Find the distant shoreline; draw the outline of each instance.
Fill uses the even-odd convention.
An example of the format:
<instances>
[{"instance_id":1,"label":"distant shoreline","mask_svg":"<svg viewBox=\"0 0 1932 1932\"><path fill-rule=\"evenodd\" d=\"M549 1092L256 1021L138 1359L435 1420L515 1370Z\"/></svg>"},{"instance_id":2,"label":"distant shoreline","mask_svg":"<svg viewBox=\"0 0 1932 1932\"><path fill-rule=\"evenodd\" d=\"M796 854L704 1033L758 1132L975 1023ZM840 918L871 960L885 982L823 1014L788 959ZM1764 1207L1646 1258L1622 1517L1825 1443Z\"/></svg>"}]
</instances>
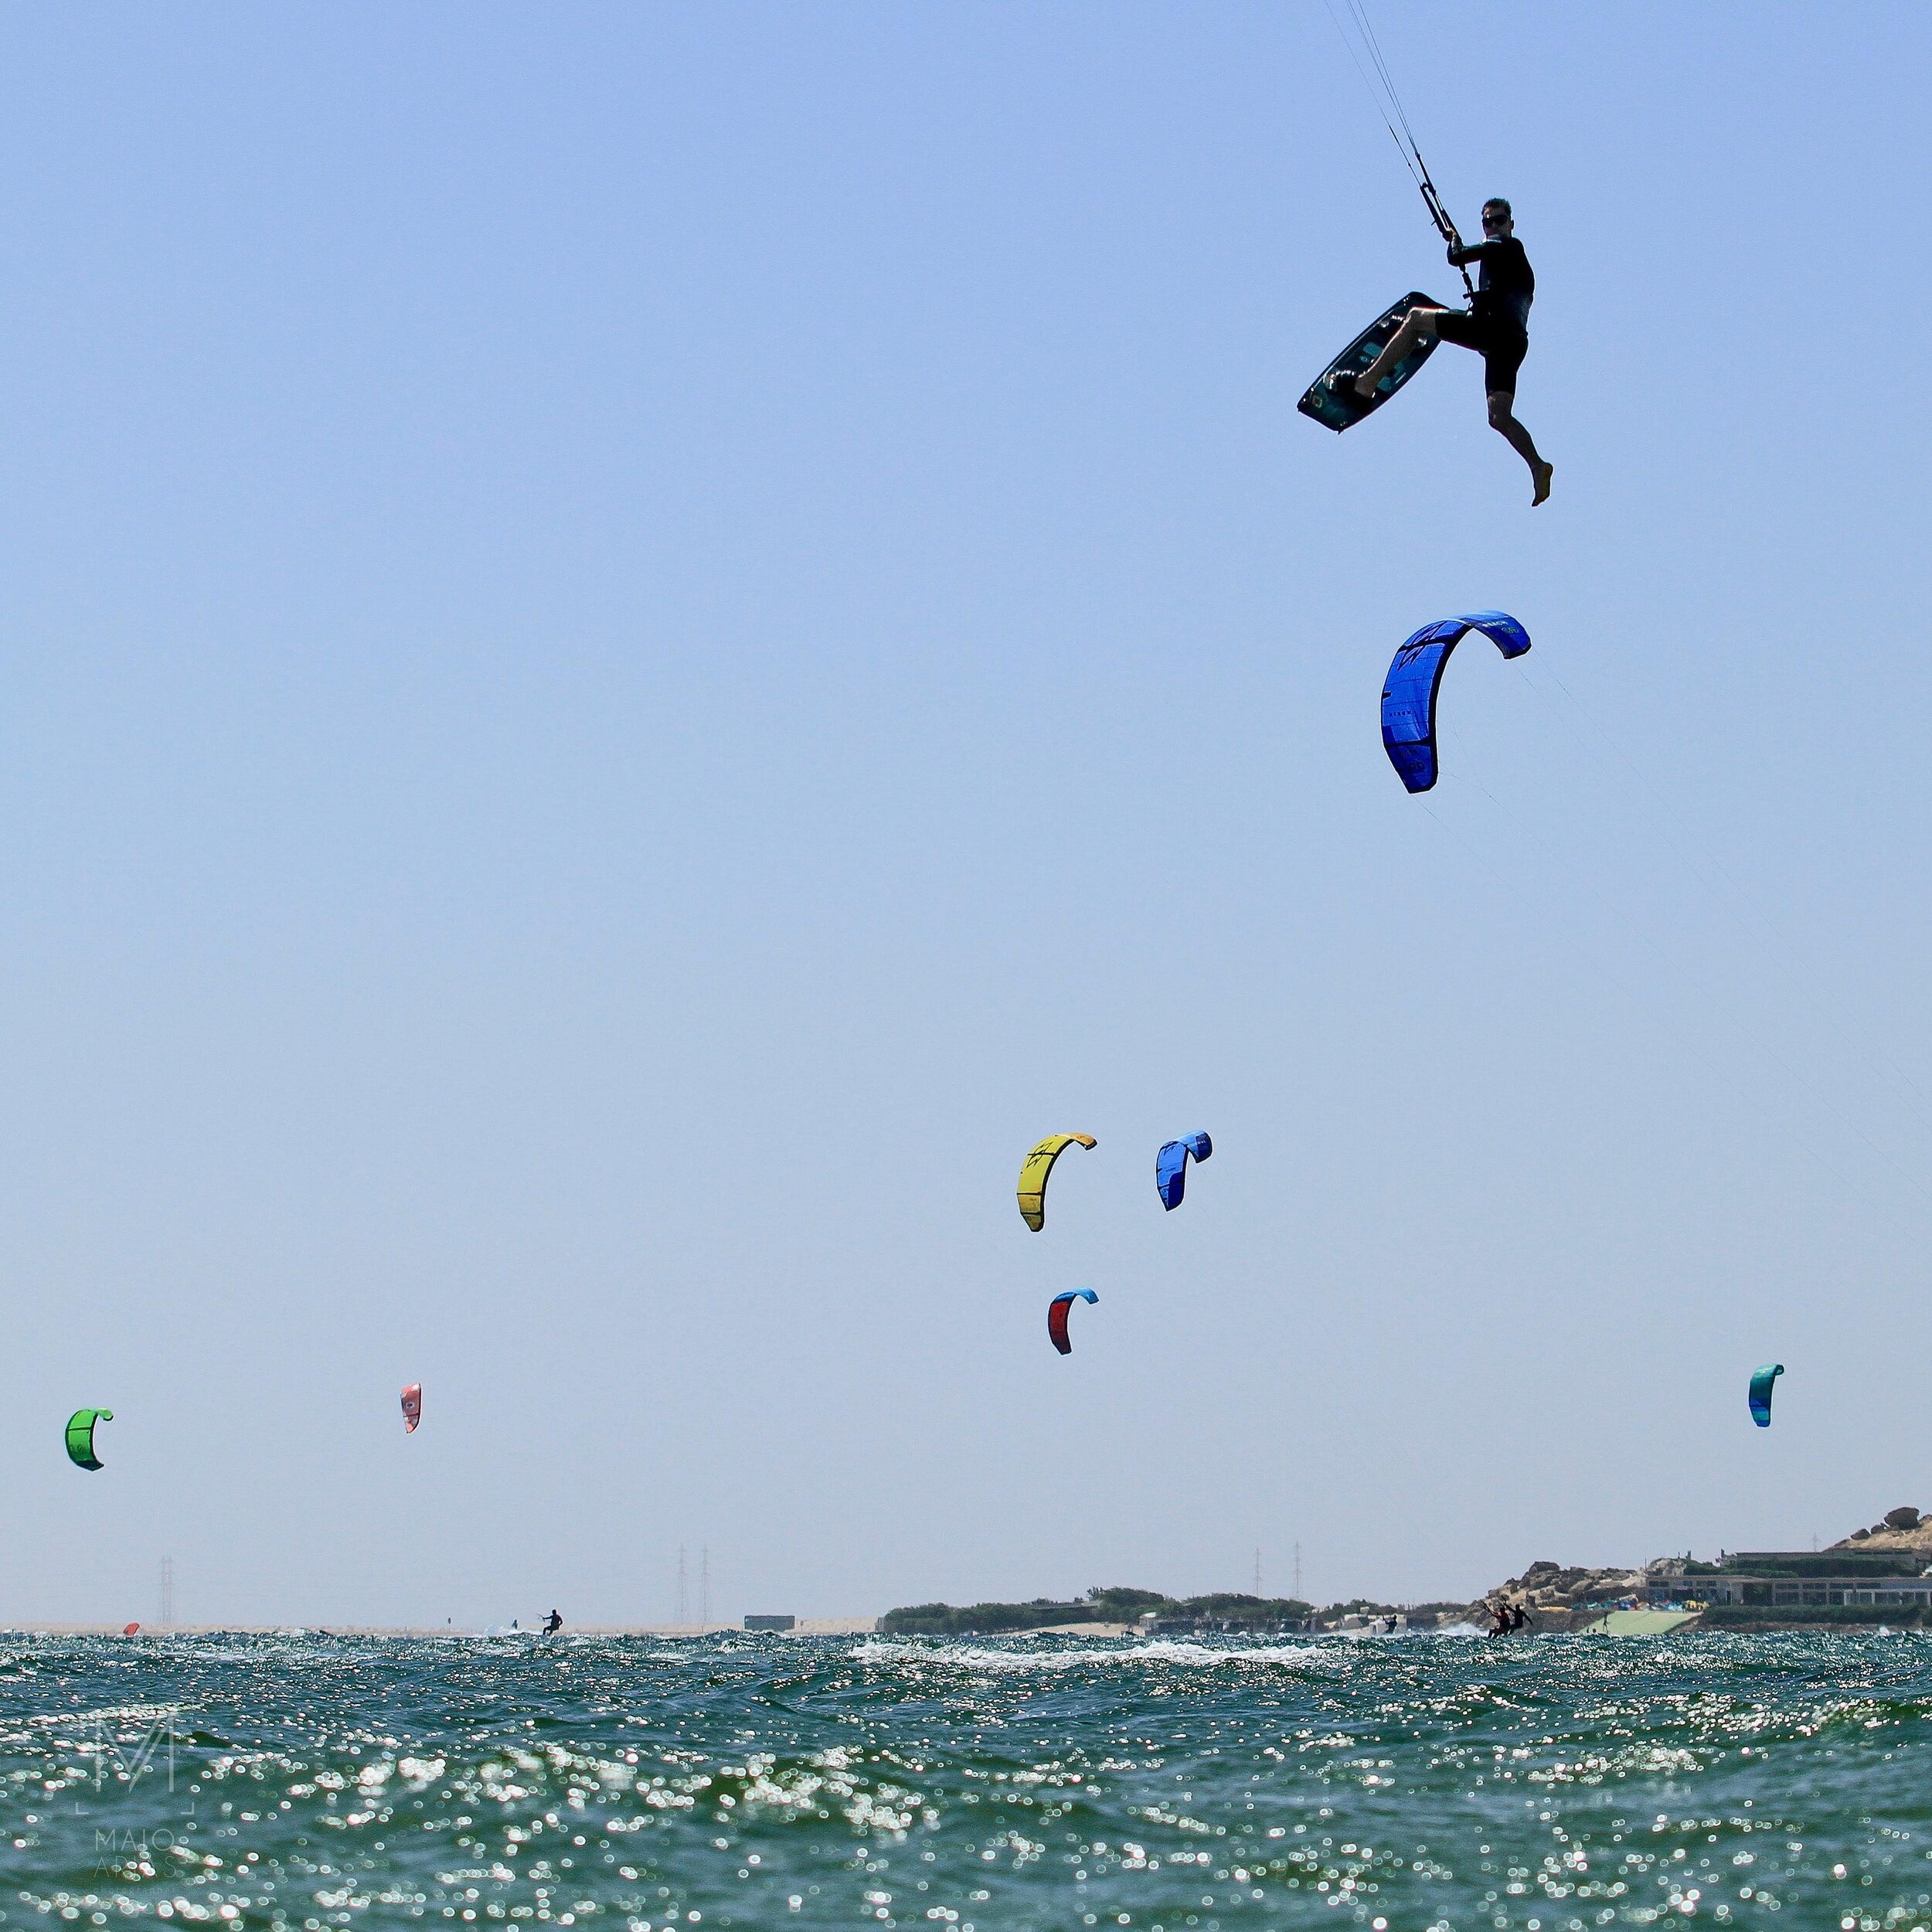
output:
<instances>
[{"instance_id":1,"label":"distant shoreline","mask_svg":"<svg viewBox=\"0 0 1932 1932\"><path fill-rule=\"evenodd\" d=\"M346 1624L176 1624L163 1628L141 1624L135 1635L138 1638L241 1636L265 1637L338 1636L491 1640L541 1636L539 1628L477 1629L468 1626L372 1626ZM559 1635L681 1638L747 1634L740 1624L716 1622L700 1624L566 1624ZM125 1624L70 1623L35 1621L0 1624L0 1641L7 1638L79 1636L124 1637ZM878 1617L801 1618L787 1634L799 1636L868 1635L877 1631Z\"/></svg>"}]
</instances>

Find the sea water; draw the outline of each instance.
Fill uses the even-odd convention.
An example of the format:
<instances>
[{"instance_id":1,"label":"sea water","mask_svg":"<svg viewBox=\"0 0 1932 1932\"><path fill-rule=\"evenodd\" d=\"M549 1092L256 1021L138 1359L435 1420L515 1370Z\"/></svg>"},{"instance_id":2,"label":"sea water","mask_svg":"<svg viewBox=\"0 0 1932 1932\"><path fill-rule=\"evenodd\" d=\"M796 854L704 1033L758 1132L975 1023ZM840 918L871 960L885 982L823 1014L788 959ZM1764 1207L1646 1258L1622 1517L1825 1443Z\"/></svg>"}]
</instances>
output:
<instances>
[{"instance_id":1,"label":"sea water","mask_svg":"<svg viewBox=\"0 0 1932 1932\"><path fill-rule=\"evenodd\" d=\"M1792 1928L1932 1927L1932 1638L1906 1635L1278 1641L727 1638L393 1641L362 1638L0 1639L0 1921L9 1926L152 1922L270 1927L515 1923L640 1927L1140 1928L1145 1932L1327 1926L1553 1932L1664 1922Z\"/></svg>"}]
</instances>

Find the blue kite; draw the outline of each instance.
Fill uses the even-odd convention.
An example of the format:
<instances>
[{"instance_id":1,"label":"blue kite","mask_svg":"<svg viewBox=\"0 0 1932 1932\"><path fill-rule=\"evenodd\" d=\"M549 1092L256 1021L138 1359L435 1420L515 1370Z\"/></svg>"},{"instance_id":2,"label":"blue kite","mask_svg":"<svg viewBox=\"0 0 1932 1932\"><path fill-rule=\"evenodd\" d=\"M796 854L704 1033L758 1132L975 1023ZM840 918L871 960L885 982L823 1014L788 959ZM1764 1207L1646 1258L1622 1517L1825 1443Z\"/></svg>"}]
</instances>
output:
<instances>
[{"instance_id":1,"label":"blue kite","mask_svg":"<svg viewBox=\"0 0 1932 1932\"><path fill-rule=\"evenodd\" d=\"M1515 618L1499 611L1482 611L1442 620L1415 632L1396 653L1381 696L1382 737L1388 757L1409 793L1424 792L1436 784L1438 772L1435 737L1437 693L1447 658L1461 638L1472 628L1481 631L1495 642L1505 660L1518 657L1531 649L1531 640Z\"/></svg>"},{"instance_id":2,"label":"blue kite","mask_svg":"<svg viewBox=\"0 0 1932 1932\"><path fill-rule=\"evenodd\" d=\"M1770 1425L1773 1387L1776 1378L1784 1373L1784 1365L1774 1363L1760 1366L1751 1376L1749 1388L1749 1406L1753 1420L1759 1427L1767 1427Z\"/></svg>"},{"instance_id":3,"label":"blue kite","mask_svg":"<svg viewBox=\"0 0 1932 1932\"><path fill-rule=\"evenodd\" d=\"M1179 1206L1184 1198L1185 1168L1190 1154L1197 1164L1210 1158L1213 1148L1208 1133L1202 1131L1163 1145L1157 1155L1156 1185L1165 1209L1171 1211Z\"/></svg>"}]
</instances>

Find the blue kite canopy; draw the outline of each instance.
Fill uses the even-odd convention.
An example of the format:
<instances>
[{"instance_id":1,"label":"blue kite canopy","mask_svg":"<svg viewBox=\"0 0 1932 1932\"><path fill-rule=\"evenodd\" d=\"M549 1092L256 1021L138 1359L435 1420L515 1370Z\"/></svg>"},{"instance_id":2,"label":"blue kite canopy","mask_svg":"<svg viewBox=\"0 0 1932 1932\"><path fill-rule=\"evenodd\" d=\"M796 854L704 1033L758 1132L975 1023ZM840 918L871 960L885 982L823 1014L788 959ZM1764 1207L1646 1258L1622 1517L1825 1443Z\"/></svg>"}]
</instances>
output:
<instances>
[{"instance_id":1,"label":"blue kite canopy","mask_svg":"<svg viewBox=\"0 0 1932 1932\"><path fill-rule=\"evenodd\" d=\"M1776 1378L1784 1372L1783 1364L1770 1364L1760 1366L1751 1376L1749 1389L1749 1404L1753 1420L1760 1428L1770 1427L1773 1386Z\"/></svg>"},{"instance_id":2,"label":"blue kite canopy","mask_svg":"<svg viewBox=\"0 0 1932 1932\"><path fill-rule=\"evenodd\" d=\"M1190 1153L1197 1163L1210 1158L1213 1150L1210 1137L1203 1131L1164 1145L1157 1155L1156 1185L1165 1208L1170 1211L1179 1206L1184 1196L1185 1164Z\"/></svg>"},{"instance_id":3,"label":"blue kite canopy","mask_svg":"<svg viewBox=\"0 0 1932 1932\"><path fill-rule=\"evenodd\" d=\"M1382 694L1381 719L1383 742L1391 763L1410 794L1424 791L1435 785L1438 774L1435 737L1437 693L1447 661L1459 641L1472 628L1491 638L1506 660L1529 651L1532 641L1515 618L1500 611L1484 611L1445 619L1416 631L1395 654Z\"/></svg>"}]
</instances>

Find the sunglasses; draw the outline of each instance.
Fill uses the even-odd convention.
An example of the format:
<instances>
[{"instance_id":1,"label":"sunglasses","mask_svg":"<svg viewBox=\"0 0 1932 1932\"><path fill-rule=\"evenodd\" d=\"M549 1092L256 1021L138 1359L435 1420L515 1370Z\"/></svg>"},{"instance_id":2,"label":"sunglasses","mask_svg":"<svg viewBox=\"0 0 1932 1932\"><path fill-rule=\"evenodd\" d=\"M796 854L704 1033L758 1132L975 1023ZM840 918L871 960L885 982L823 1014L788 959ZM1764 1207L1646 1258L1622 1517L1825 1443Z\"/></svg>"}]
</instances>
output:
<instances>
[{"instance_id":1,"label":"sunglasses","mask_svg":"<svg viewBox=\"0 0 1932 1932\"><path fill-rule=\"evenodd\" d=\"M1506 214L1483 214L1481 218L1481 225L1485 229L1506 225L1512 218Z\"/></svg>"}]
</instances>

